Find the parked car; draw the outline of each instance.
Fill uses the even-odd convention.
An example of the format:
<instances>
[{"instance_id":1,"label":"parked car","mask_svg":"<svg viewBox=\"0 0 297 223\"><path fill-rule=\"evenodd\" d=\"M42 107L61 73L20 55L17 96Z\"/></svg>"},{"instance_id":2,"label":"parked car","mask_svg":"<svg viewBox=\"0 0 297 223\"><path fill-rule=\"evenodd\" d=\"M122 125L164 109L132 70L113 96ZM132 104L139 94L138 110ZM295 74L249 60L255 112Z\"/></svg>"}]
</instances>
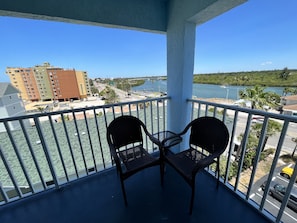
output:
<instances>
[{"instance_id":1,"label":"parked car","mask_svg":"<svg viewBox=\"0 0 297 223\"><path fill-rule=\"evenodd\" d=\"M281 202L282 202L283 199L286 192L286 187L283 185L277 183L272 187L269 190L269 194L273 197ZM291 192L287 205L289 208L296 212L297 212L297 191L293 189Z\"/></svg>"},{"instance_id":2,"label":"parked car","mask_svg":"<svg viewBox=\"0 0 297 223\"><path fill-rule=\"evenodd\" d=\"M264 121L264 117L262 116L255 116L255 114L252 118L251 122L254 123L263 123Z\"/></svg>"},{"instance_id":3,"label":"parked car","mask_svg":"<svg viewBox=\"0 0 297 223\"><path fill-rule=\"evenodd\" d=\"M288 179L290 179L292 177L294 169L295 168L287 166L283 168L282 169L280 173L280 175Z\"/></svg>"}]
</instances>

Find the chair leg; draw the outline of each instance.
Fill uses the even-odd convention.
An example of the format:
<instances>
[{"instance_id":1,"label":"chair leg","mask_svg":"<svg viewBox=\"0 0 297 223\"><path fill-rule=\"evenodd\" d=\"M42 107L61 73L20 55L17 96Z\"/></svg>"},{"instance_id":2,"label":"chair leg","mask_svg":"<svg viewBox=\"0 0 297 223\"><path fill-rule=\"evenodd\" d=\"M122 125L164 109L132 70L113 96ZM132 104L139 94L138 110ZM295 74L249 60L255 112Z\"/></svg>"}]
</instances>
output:
<instances>
[{"instance_id":1,"label":"chair leg","mask_svg":"<svg viewBox=\"0 0 297 223\"><path fill-rule=\"evenodd\" d=\"M160 170L161 184L162 188L164 184L164 178L165 166L164 162L161 162L160 166Z\"/></svg>"},{"instance_id":2,"label":"chair leg","mask_svg":"<svg viewBox=\"0 0 297 223\"><path fill-rule=\"evenodd\" d=\"M121 183L121 186L124 199L125 205L126 206L128 206L126 193L124 184L124 180L122 179L120 179Z\"/></svg>"},{"instance_id":3,"label":"chair leg","mask_svg":"<svg viewBox=\"0 0 297 223\"><path fill-rule=\"evenodd\" d=\"M194 202L195 194L195 181L193 181L191 185L192 189L191 200L190 202L189 215L192 215L192 211Z\"/></svg>"},{"instance_id":4,"label":"chair leg","mask_svg":"<svg viewBox=\"0 0 297 223\"><path fill-rule=\"evenodd\" d=\"M216 170L217 174L217 183L216 188L220 187L219 186L220 171L220 160L218 157L217 165L216 169L218 170Z\"/></svg>"}]
</instances>

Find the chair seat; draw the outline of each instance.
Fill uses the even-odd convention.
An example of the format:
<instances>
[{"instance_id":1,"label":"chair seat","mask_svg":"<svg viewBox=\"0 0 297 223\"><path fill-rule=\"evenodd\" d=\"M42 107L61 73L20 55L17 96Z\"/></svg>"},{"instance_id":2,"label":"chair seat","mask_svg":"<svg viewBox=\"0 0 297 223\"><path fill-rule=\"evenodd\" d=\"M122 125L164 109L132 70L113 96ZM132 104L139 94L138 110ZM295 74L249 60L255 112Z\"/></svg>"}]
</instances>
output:
<instances>
[{"instance_id":1,"label":"chair seat","mask_svg":"<svg viewBox=\"0 0 297 223\"><path fill-rule=\"evenodd\" d=\"M140 146L136 146L119 152L118 153L126 169L126 171L136 171L145 167L147 167L151 165L153 165L159 162L159 159L156 158L149 154L144 148Z\"/></svg>"},{"instance_id":2,"label":"chair seat","mask_svg":"<svg viewBox=\"0 0 297 223\"><path fill-rule=\"evenodd\" d=\"M167 162L172 165L175 169L188 179L191 179L192 177L192 172L196 165L200 160L206 158L204 157L208 157L196 149L191 148L176 154L172 153L168 153L168 155L166 157Z\"/></svg>"}]
</instances>

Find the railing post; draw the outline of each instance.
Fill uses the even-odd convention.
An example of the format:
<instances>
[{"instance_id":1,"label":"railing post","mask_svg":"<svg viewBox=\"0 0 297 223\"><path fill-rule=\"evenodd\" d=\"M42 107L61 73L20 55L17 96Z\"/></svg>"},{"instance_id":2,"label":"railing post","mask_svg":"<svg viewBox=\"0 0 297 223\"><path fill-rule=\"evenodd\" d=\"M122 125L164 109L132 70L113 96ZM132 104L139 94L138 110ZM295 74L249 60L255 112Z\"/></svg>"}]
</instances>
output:
<instances>
[{"instance_id":1,"label":"railing post","mask_svg":"<svg viewBox=\"0 0 297 223\"><path fill-rule=\"evenodd\" d=\"M37 131L46 157L48 165L49 165L50 170L53 180L54 183L56 188L59 188L59 184L58 179L56 175L52 160L49 152L48 147L43 134L39 119L37 118L39 117L34 117L34 120Z\"/></svg>"}]
</instances>

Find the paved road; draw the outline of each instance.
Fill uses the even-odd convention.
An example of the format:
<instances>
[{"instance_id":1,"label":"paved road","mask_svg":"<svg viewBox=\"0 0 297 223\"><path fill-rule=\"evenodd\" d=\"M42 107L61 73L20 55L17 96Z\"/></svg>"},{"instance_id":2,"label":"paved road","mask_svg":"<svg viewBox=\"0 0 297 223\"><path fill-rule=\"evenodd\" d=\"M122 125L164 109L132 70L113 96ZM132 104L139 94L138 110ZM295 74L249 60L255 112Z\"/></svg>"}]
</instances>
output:
<instances>
[{"instance_id":1,"label":"paved road","mask_svg":"<svg viewBox=\"0 0 297 223\"><path fill-rule=\"evenodd\" d=\"M94 82L94 86L99 90L99 92L103 90L104 89L108 86L109 87L113 90L114 90L117 95L118 95L120 103L121 102L125 102L129 101L142 100L146 98L145 96L134 93L136 92L131 92L130 96L129 94L128 96L127 92L114 87L106 84L100 83L98 83Z\"/></svg>"},{"instance_id":2,"label":"paved road","mask_svg":"<svg viewBox=\"0 0 297 223\"><path fill-rule=\"evenodd\" d=\"M264 191L260 188L261 184L262 184L267 180L268 176L264 176L264 177L255 183L253 187L253 191L249 197L253 200L258 204L260 204L263 197ZM264 207L265 209L275 216L277 216L280 206L281 206L281 202L269 195L267 195L267 196ZM290 208L286 207L284 212L283 214L282 221L285 223L290 223L297 222L297 213L290 209ZM289 180L279 175L280 171L285 165L284 165L277 168L276 169L274 173L273 181L272 181L270 186L272 186L276 183L283 184L281 185L287 186L289 182ZM297 190L297 184L295 182L294 186L294 189Z\"/></svg>"},{"instance_id":3,"label":"paved road","mask_svg":"<svg viewBox=\"0 0 297 223\"><path fill-rule=\"evenodd\" d=\"M297 124L293 123L292 122L289 126L288 130L285 137L284 143L282 146L282 152L291 154L292 153L294 148L297 145L291 140L293 137L297 137ZM245 131L246 127L247 118L247 114L245 114L239 113L238 119L237 123L236 136L238 136ZM277 147L280 135L280 133L277 133L276 135L269 137L267 142L266 144L266 148L275 148Z\"/></svg>"}]
</instances>

